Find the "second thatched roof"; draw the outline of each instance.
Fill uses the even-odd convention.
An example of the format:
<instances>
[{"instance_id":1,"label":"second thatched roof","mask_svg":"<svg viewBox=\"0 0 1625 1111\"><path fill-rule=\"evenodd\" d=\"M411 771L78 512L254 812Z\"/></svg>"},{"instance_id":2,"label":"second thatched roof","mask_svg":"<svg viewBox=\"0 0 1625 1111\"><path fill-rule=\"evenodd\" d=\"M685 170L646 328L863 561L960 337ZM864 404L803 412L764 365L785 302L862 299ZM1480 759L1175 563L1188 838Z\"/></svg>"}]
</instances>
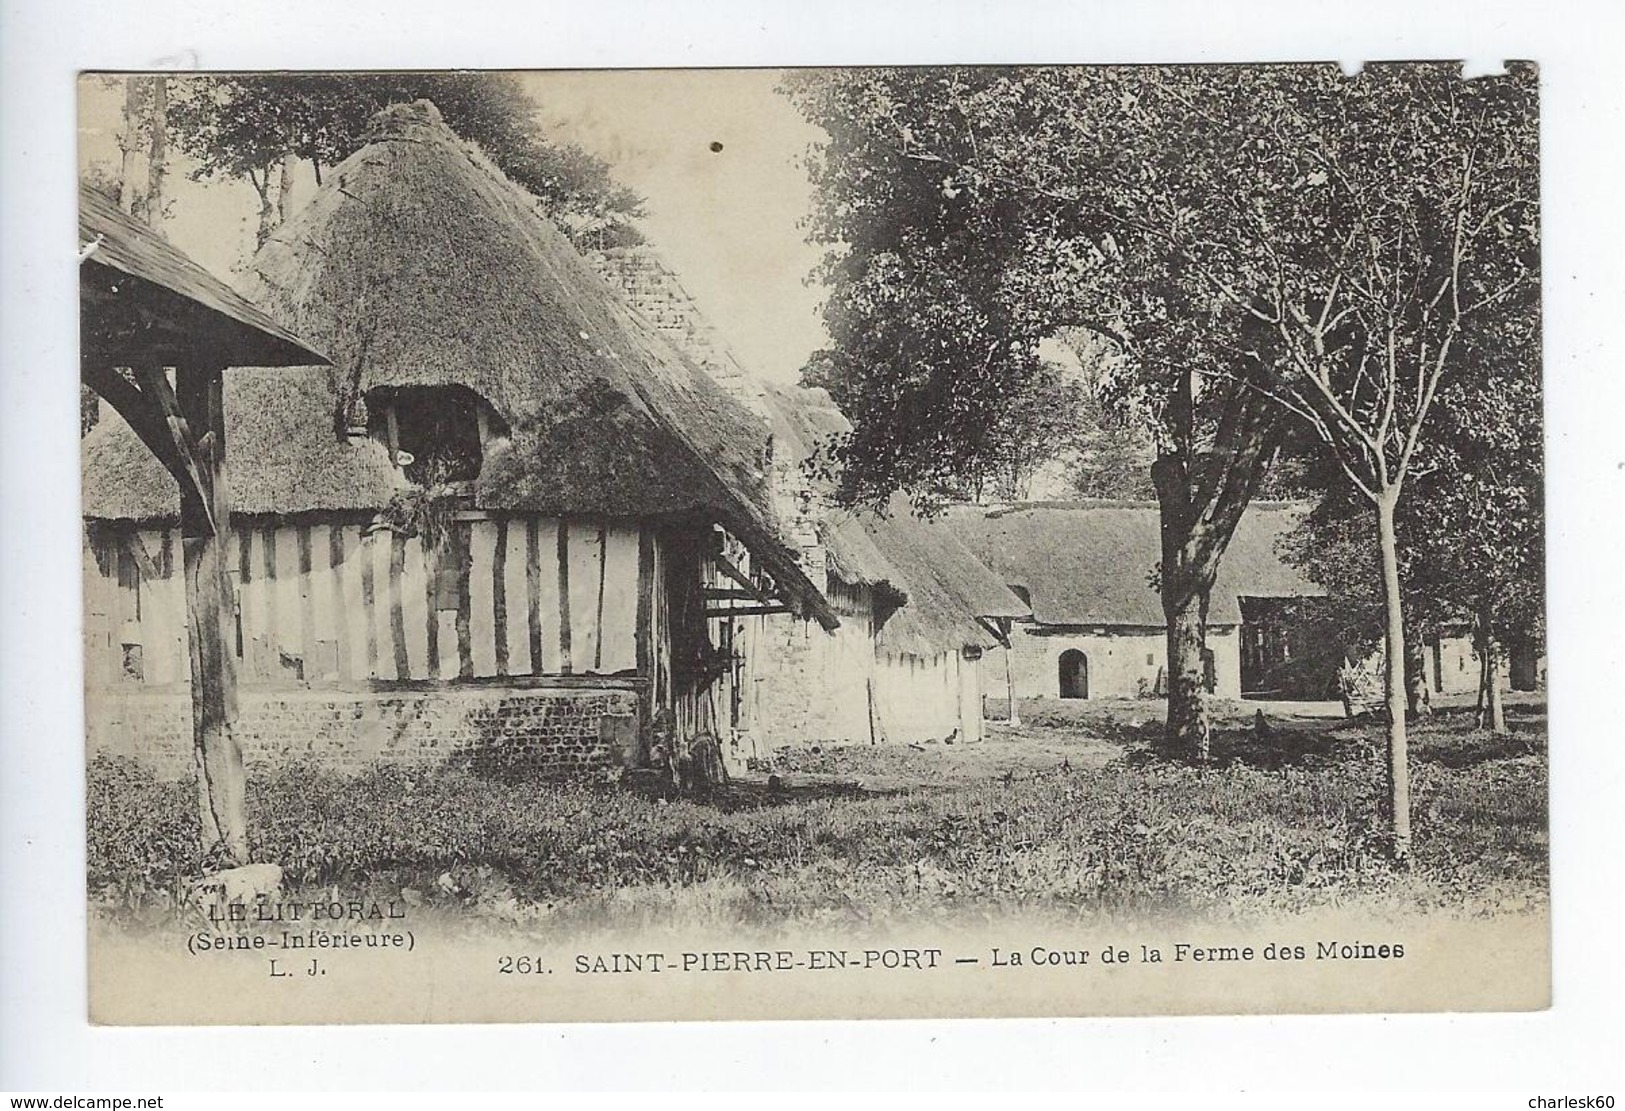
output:
<instances>
[{"instance_id":1,"label":"second thatched roof","mask_svg":"<svg viewBox=\"0 0 1625 1111\"><path fill-rule=\"evenodd\" d=\"M1021 618L1029 615L1028 607L954 535L951 526L919 517L905 494L896 494L884 509L830 510L818 525L830 575L848 584L868 587L895 606L877 630L876 646L896 653L929 656L971 645L991 647L997 640L979 619ZM849 422L823 389L769 387L763 397L773 425L777 449L798 466L852 430Z\"/></svg>"},{"instance_id":2,"label":"second thatched roof","mask_svg":"<svg viewBox=\"0 0 1625 1111\"><path fill-rule=\"evenodd\" d=\"M1160 519L1156 504L1139 502L1084 501L1022 504L996 509L968 507L951 512L947 519L959 537L1007 583L1027 590L1035 620L1042 624L1063 625L1163 627L1165 620L1152 575L1161 558ZM1325 593L1279 554L1279 539L1301 519L1301 508L1286 503L1255 502L1243 515L1223 557L1210 599L1209 622L1220 626L1241 622L1239 598L1316 596Z\"/></svg>"},{"instance_id":3,"label":"second thatched roof","mask_svg":"<svg viewBox=\"0 0 1625 1111\"><path fill-rule=\"evenodd\" d=\"M223 376L228 496L233 514L288 515L315 512L376 511L405 483L380 442L334 435L332 417L338 396L328 367L235 368ZM103 405L101 419L81 443L83 514L86 518L150 523L174 521L179 517L179 495L174 479L112 407Z\"/></svg>"}]
</instances>

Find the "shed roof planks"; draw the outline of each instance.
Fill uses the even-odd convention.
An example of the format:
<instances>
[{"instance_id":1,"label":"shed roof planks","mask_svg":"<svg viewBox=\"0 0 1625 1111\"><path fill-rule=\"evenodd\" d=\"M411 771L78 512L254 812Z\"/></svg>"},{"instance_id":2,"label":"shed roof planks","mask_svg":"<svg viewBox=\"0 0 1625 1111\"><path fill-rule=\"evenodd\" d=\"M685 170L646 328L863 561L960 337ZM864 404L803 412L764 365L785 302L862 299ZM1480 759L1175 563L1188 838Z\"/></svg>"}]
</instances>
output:
<instances>
[{"instance_id":1,"label":"shed roof planks","mask_svg":"<svg viewBox=\"0 0 1625 1111\"><path fill-rule=\"evenodd\" d=\"M99 365L128 365L156 359L167 366L207 359L221 366L322 364L324 357L253 304L89 186L80 185L79 216L81 295L97 304L97 312L84 314L83 359Z\"/></svg>"}]
</instances>

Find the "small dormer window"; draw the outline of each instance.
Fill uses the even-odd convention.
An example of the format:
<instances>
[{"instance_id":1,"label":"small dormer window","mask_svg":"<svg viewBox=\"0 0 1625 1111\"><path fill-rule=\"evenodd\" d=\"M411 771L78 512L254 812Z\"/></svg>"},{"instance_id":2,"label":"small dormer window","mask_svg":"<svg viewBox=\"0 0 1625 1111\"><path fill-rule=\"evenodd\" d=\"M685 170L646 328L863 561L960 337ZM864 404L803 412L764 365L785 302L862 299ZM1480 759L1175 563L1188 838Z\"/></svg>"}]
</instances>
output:
<instances>
[{"instance_id":1,"label":"small dormer window","mask_svg":"<svg viewBox=\"0 0 1625 1111\"><path fill-rule=\"evenodd\" d=\"M392 459L410 481L425 488L470 481L478 476L490 439L507 434L507 429L490 405L471 390L460 386L381 388L368 392L369 431L389 447Z\"/></svg>"}]
</instances>

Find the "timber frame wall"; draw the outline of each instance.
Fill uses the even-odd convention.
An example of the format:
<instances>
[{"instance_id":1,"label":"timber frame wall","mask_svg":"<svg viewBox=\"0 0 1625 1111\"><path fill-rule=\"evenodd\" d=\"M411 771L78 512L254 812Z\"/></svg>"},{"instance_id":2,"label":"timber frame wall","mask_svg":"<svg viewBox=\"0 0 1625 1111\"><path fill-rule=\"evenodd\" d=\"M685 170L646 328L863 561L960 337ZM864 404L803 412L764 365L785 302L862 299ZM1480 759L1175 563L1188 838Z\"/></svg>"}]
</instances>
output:
<instances>
[{"instance_id":1,"label":"timber frame wall","mask_svg":"<svg viewBox=\"0 0 1625 1111\"><path fill-rule=\"evenodd\" d=\"M461 513L437 559L420 540L383 529L367 532L370 515L294 521L235 517L227 556L236 596L237 647L243 685L302 686L318 684L638 675L637 618L641 529L636 524ZM91 530L87 555L87 680L93 685L130 681L159 686L188 682L178 529L105 527Z\"/></svg>"},{"instance_id":2,"label":"timber frame wall","mask_svg":"<svg viewBox=\"0 0 1625 1111\"><path fill-rule=\"evenodd\" d=\"M432 553L421 539L370 527L370 512L269 518L234 515L226 549L235 596L236 649L244 694L255 696L304 691L373 696L478 689L590 696L620 691L636 697L636 739L623 746L626 763L646 763L657 726L683 741L716 728L715 692L678 654L694 655L706 634L703 613L695 607L710 571L694 538L706 530L627 519L560 518L466 511L455 514L448 542ZM84 546L86 687L93 709L100 700L185 693L189 680L179 529L91 521Z\"/></svg>"}]
</instances>

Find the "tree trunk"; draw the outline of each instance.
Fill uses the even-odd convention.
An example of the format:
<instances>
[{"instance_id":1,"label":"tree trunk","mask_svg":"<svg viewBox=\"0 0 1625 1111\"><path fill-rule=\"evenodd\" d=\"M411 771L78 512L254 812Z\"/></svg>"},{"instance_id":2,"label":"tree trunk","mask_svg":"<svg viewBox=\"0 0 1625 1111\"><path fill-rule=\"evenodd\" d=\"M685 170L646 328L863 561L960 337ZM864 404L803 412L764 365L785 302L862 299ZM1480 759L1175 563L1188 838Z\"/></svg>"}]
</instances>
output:
<instances>
[{"instance_id":1,"label":"tree trunk","mask_svg":"<svg viewBox=\"0 0 1625 1111\"><path fill-rule=\"evenodd\" d=\"M291 152L284 155L281 161L277 193L277 220L278 226L285 224L291 214L293 186L293 168L295 157Z\"/></svg>"},{"instance_id":2,"label":"tree trunk","mask_svg":"<svg viewBox=\"0 0 1625 1111\"><path fill-rule=\"evenodd\" d=\"M1410 629L1406 637L1406 683L1407 713L1412 718L1425 718L1431 714L1431 700L1424 655L1426 646L1419 629Z\"/></svg>"},{"instance_id":3,"label":"tree trunk","mask_svg":"<svg viewBox=\"0 0 1625 1111\"><path fill-rule=\"evenodd\" d=\"M1473 642L1479 661L1479 671L1474 714L1475 728L1482 729L1486 728L1486 717L1488 710L1487 688L1489 684L1488 655L1477 620L1475 619Z\"/></svg>"},{"instance_id":4,"label":"tree trunk","mask_svg":"<svg viewBox=\"0 0 1625 1111\"><path fill-rule=\"evenodd\" d=\"M1405 662L1405 635L1398 563L1395 517L1398 490L1391 487L1382 491L1376 501L1381 568L1383 577L1385 618L1385 689L1387 712L1387 802L1392 825L1392 849L1395 860L1404 861L1409 858L1411 843L1406 714Z\"/></svg>"},{"instance_id":5,"label":"tree trunk","mask_svg":"<svg viewBox=\"0 0 1625 1111\"><path fill-rule=\"evenodd\" d=\"M1170 745L1188 753L1196 763L1207 763L1211 757L1211 728L1203 662L1205 643L1205 595L1189 589L1164 571L1163 607L1166 619L1168 706L1165 736Z\"/></svg>"},{"instance_id":6,"label":"tree trunk","mask_svg":"<svg viewBox=\"0 0 1625 1111\"><path fill-rule=\"evenodd\" d=\"M119 137L120 158L119 190L118 203L125 214L133 214L136 206L137 192L135 187L136 160L138 149L138 138L142 124L141 115L142 96L139 76L126 77L122 130Z\"/></svg>"},{"instance_id":7,"label":"tree trunk","mask_svg":"<svg viewBox=\"0 0 1625 1111\"><path fill-rule=\"evenodd\" d=\"M1208 599L1223 555L1246 508L1275 451L1281 432L1280 418L1268 401L1245 389L1218 405L1217 425L1204 448L1197 433L1195 374L1182 372L1163 415L1169 440L1152 463L1151 475L1158 502L1161 558L1158 574L1167 634L1167 677L1168 711L1165 735L1169 743L1203 764L1210 758L1211 731L1204 654Z\"/></svg>"},{"instance_id":8,"label":"tree trunk","mask_svg":"<svg viewBox=\"0 0 1625 1111\"><path fill-rule=\"evenodd\" d=\"M248 176L255 188L260 201L256 234L256 249L263 247L276 227L276 209L272 199L271 172L272 167L268 165L257 175L251 171Z\"/></svg>"},{"instance_id":9,"label":"tree trunk","mask_svg":"<svg viewBox=\"0 0 1625 1111\"><path fill-rule=\"evenodd\" d=\"M152 90L145 217L148 224L155 228L161 226L164 216L164 182L167 158L167 76L152 77Z\"/></svg>"},{"instance_id":10,"label":"tree trunk","mask_svg":"<svg viewBox=\"0 0 1625 1111\"><path fill-rule=\"evenodd\" d=\"M1493 603L1487 602L1481 606L1479 618L1483 682L1483 699L1488 708L1488 728L1494 734L1500 735L1508 733L1500 684L1500 653L1494 632L1494 614Z\"/></svg>"},{"instance_id":11,"label":"tree trunk","mask_svg":"<svg viewBox=\"0 0 1625 1111\"><path fill-rule=\"evenodd\" d=\"M191 662L194 750L197 771L203 846L206 853L220 855L237 865L249 861L243 760L235 729L237 713L236 665L231 632L232 611L225 542L230 535L224 464L224 418L221 368L178 367L175 399L196 442L214 528L183 500L181 520Z\"/></svg>"}]
</instances>

